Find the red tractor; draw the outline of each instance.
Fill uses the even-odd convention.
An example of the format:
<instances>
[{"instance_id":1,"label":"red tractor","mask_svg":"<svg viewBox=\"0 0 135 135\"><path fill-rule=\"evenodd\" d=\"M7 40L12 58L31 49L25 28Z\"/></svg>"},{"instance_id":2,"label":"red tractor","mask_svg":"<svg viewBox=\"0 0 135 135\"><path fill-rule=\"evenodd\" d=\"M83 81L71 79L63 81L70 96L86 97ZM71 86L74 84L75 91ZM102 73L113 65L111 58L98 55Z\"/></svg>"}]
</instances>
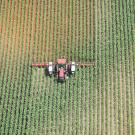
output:
<instances>
[{"instance_id":1,"label":"red tractor","mask_svg":"<svg viewBox=\"0 0 135 135\"><path fill-rule=\"evenodd\" d=\"M54 74L57 76L57 80L60 82L64 82L66 79L68 75L73 74L75 73L76 67L77 66L84 67L94 65L94 63L84 63L86 64L71 62L67 63L67 60L63 58L59 59L58 59L56 63L51 62L40 64L32 64L32 66L37 67L47 67L47 71L50 76Z\"/></svg>"}]
</instances>

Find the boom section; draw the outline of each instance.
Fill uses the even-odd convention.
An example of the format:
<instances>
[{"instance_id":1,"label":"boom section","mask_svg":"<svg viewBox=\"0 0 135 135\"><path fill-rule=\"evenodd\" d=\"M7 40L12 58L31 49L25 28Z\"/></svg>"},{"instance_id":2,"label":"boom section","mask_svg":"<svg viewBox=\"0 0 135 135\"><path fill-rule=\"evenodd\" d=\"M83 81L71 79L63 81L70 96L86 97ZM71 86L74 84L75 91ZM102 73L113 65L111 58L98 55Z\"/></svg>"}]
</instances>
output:
<instances>
[{"instance_id":1,"label":"boom section","mask_svg":"<svg viewBox=\"0 0 135 135\"><path fill-rule=\"evenodd\" d=\"M34 67L47 67L49 65L46 63L36 63L31 65Z\"/></svg>"},{"instance_id":2,"label":"boom section","mask_svg":"<svg viewBox=\"0 0 135 135\"><path fill-rule=\"evenodd\" d=\"M96 65L95 64L95 62L89 62L83 63L79 62L77 63L76 63L78 67L88 67Z\"/></svg>"}]
</instances>

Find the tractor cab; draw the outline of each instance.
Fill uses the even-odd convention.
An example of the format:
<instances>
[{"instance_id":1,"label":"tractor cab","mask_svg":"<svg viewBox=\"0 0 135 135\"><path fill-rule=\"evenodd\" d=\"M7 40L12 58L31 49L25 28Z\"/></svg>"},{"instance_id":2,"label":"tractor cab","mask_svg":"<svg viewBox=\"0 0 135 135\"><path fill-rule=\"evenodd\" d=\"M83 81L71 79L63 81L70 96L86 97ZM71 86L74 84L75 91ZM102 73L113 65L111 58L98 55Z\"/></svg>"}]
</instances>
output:
<instances>
[{"instance_id":1,"label":"tractor cab","mask_svg":"<svg viewBox=\"0 0 135 135\"><path fill-rule=\"evenodd\" d=\"M57 60L58 68L64 67L63 68L67 67L66 66L66 59L59 59Z\"/></svg>"}]
</instances>

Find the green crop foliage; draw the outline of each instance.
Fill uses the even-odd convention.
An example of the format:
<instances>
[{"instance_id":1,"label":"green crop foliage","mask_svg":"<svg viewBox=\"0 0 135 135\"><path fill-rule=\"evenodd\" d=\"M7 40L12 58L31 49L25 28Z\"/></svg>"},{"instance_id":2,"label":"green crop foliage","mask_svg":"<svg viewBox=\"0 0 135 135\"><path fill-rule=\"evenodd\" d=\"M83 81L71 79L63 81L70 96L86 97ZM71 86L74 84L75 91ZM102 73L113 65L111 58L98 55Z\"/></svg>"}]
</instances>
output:
<instances>
[{"instance_id":1,"label":"green crop foliage","mask_svg":"<svg viewBox=\"0 0 135 135\"><path fill-rule=\"evenodd\" d=\"M1 0L0 3L0 134L6 134L16 135L23 134L30 135L34 134L53 135L80 135L107 134L115 135L124 134L135 135L135 95L134 91L135 87L135 46L134 13L134 0L105 0L101 1L95 0L68 0L64 1L60 0L24 0L20 1L14 0ZM95 61L95 65L90 67L82 68L76 71L75 75L70 77L64 84L57 83L55 76L51 77L45 76L45 69L39 68L32 68L31 65L34 62L56 61L60 56L63 56L69 60L85 62Z\"/></svg>"}]
</instances>

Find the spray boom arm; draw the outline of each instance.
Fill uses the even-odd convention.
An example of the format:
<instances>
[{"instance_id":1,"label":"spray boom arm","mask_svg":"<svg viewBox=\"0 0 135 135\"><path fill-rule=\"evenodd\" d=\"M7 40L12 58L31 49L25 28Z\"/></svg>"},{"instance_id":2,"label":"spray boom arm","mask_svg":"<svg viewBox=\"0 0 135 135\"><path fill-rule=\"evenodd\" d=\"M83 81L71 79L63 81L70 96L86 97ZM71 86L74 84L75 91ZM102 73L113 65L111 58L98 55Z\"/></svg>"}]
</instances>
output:
<instances>
[{"instance_id":1,"label":"spray boom arm","mask_svg":"<svg viewBox=\"0 0 135 135\"><path fill-rule=\"evenodd\" d=\"M95 62L86 63L82 63L78 62L76 65L79 67L88 67L96 65L95 64Z\"/></svg>"},{"instance_id":2,"label":"spray boom arm","mask_svg":"<svg viewBox=\"0 0 135 135\"><path fill-rule=\"evenodd\" d=\"M32 64L33 67L45 67L49 65L45 63L39 64L41 63L39 63L35 64Z\"/></svg>"}]
</instances>

